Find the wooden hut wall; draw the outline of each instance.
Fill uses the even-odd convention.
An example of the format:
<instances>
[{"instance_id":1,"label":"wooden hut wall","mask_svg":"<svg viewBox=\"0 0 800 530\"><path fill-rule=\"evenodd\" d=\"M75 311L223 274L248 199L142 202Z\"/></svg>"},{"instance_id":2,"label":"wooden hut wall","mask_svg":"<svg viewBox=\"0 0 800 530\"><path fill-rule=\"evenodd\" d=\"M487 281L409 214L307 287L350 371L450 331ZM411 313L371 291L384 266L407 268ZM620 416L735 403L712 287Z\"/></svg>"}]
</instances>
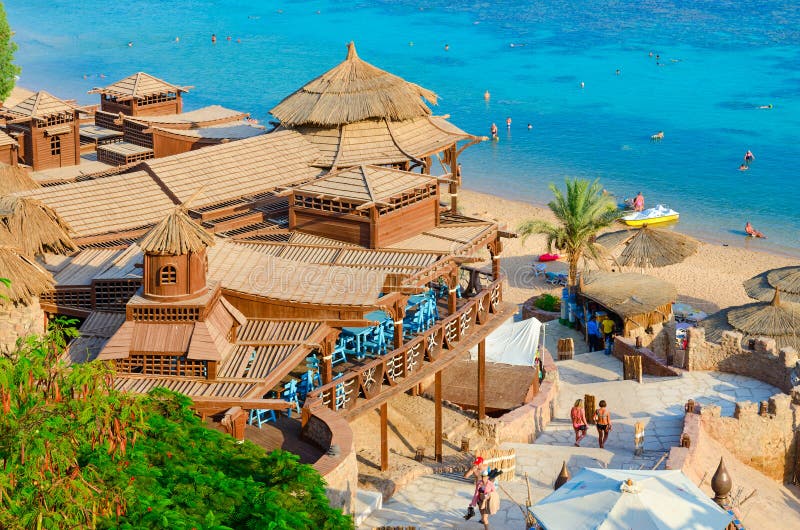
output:
<instances>
[{"instance_id":1,"label":"wooden hut wall","mask_svg":"<svg viewBox=\"0 0 800 530\"><path fill-rule=\"evenodd\" d=\"M375 248L386 247L435 227L437 223L438 195L431 197L408 205L378 217L376 221L376 231L377 231Z\"/></svg>"},{"instance_id":2,"label":"wooden hut wall","mask_svg":"<svg viewBox=\"0 0 800 530\"><path fill-rule=\"evenodd\" d=\"M72 121L68 123L71 131L54 137L59 139L57 149L51 143L51 137L44 134L47 128L42 122L37 123L33 119L30 136L30 151L26 150L26 156L25 163L32 166L34 171L76 165L80 164L80 148L79 125L77 120L74 116Z\"/></svg>"},{"instance_id":3,"label":"wooden hut wall","mask_svg":"<svg viewBox=\"0 0 800 530\"><path fill-rule=\"evenodd\" d=\"M293 206L289 213L290 229L321 236L340 241L352 243L370 248L372 227L372 222L370 218L351 214L330 212L300 208Z\"/></svg>"},{"instance_id":4,"label":"wooden hut wall","mask_svg":"<svg viewBox=\"0 0 800 530\"><path fill-rule=\"evenodd\" d=\"M201 138L183 137L157 130L153 130L152 137L154 154L155 158L159 158L184 153L193 150L199 149L210 144L207 142L200 142Z\"/></svg>"},{"instance_id":5,"label":"wooden hut wall","mask_svg":"<svg viewBox=\"0 0 800 530\"><path fill-rule=\"evenodd\" d=\"M180 94L164 94L152 97L154 100L163 99L163 101L156 101L149 103L145 100L137 100L117 101L112 99L105 95L101 97L101 111L108 112L117 115L120 113L130 116L156 116L178 114L182 112L182 102Z\"/></svg>"},{"instance_id":6,"label":"wooden hut wall","mask_svg":"<svg viewBox=\"0 0 800 530\"><path fill-rule=\"evenodd\" d=\"M623 336L628 337L633 330L640 327L644 328L665 322L671 318L672 314L672 305L669 303L658 307L656 310L649 312L624 318L624 325Z\"/></svg>"},{"instance_id":7,"label":"wooden hut wall","mask_svg":"<svg viewBox=\"0 0 800 530\"><path fill-rule=\"evenodd\" d=\"M102 111L96 111L94 117L94 122L97 126L121 132L124 130L121 124L115 123L118 117L118 114L111 113Z\"/></svg>"},{"instance_id":8,"label":"wooden hut wall","mask_svg":"<svg viewBox=\"0 0 800 530\"><path fill-rule=\"evenodd\" d=\"M223 289L222 293L226 300L248 318L298 319L319 320L359 320L363 318L364 309L350 308L309 304L300 304L288 301L271 300L230 290Z\"/></svg>"},{"instance_id":9,"label":"wooden hut wall","mask_svg":"<svg viewBox=\"0 0 800 530\"><path fill-rule=\"evenodd\" d=\"M143 132L148 129L149 125L137 122L126 118L123 123L123 127L122 131L124 135L125 141L129 142L133 144L148 148L153 148L153 134Z\"/></svg>"},{"instance_id":10,"label":"wooden hut wall","mask_svg":"<svg viewBox=\"0 0 800 530\"><path fill-rule=\"evenodd\" d=\"M9 145L0 146L0 163L8 165L15 166L18 164L18 160L17 147L13 145L9 144Z\"/></svg>"},{"instance_id":11,"label":"wooden hut wall","mask_svg":"<svg viewBox=\"0 0 800 530\"><path fill-rule=\"evenodd\" d=\"M109 96L105 95L101 95L101 111L117 115L120 113L127 115L132 115L132 100L122 101L117 101Z\"/></svg>"}]
</instances>

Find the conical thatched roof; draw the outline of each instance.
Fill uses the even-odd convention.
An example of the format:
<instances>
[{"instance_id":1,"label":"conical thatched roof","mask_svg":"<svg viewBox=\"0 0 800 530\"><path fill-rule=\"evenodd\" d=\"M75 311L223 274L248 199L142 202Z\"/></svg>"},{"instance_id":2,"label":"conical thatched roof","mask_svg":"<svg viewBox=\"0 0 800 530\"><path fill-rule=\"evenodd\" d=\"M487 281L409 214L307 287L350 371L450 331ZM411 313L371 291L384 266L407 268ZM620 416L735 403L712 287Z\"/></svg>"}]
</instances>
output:
<instances>
[{"instance_id":1,"label":"conical thatched roof","mask_svg":"<svg viewBox=\"0 0 800 530\"><path fill-rule=\"evenodd\" d=\"M181 255L191 252L198 252L214 244L214 237L188 215L184 207L177 206L161 221L137 241L142 250L147 253Z\"/></svg>"},{"instance_id":2,"label":"conical thatched roof","mask_svg":"<svg viewBox=\"0 0 800 530\"><path fill-rule=\"evenodd\" d=\"M330 127L372 119L384 119L399 121L430 115L431 111L422 98L436 105L437 97L435 93L371 65L358 57L354 43L348 44L348 52L345 61L313 80L283 100L270 111L284 126L312 125Z\"/></svg>"},{"instance_id":3,"label":"conical thatched roof","mask_svg":"<svg viewBox=\"0 0 800 530\"><path fill-rule=\"evenodd\" d=\"M761 273L743 282L744 289L751 298L762 301L771 301L777 288L780 292L781 300L787 302L800 303L800 266L790 266L769 270Z\"/></svg>"},{"instance_id":4,"label":"conical thatched roof","mask_svg":"<svg viewBox=\"0 0 800 530\"><path fill-rule=\"evenodd\" d=\"M7 288L4 284L0 284L0 294L7 299L0 298L0 305L11 303L27 302L45 292L54 288L54 284L52 276L29 258L21 254L16 248L0 245L0 277L10 280L11 284Z\"/></svg>"},{"instance_id":5,"label":"conical thatched roof","mask_svg":"<svg viewBox=\"0 0 800 530\"><path fill-rule=\"evenodd\" d=\"M69 234L72 230L67 223L59 217L54 210L39 200L26 197L6 196L0 198L0 230L5 230L15 246L19 247L23 253L31 256L48 252L60 254L68 254L78 249Z\"/></svg>"},{"instance_id":6,"label":"conical thatched roof","mask_svg":"<svg viewBox=\"0 0 800 530\"><path fill-rule=\"evenodd\" d=\"M697 241L690 237L675 231L662 228L652 228L645 225L640 229L623 230L607 233L597 238L596 242L606 248L614 254L618 252L617 262L620 266L637 268L662 267L679 263L696 252L699 245Z\"/></svg>"},{"instance_id":7,"label":"conical thatched roof","mask_svg":"<svg viewBox=\"0 0 800 530\"><path fill-rule=\"evenodd\" d=\"M2 194L10 194L21 191L25 191L39 188L41 186L30 177L28 173L20 167L0 164L0 190L2 190Z\"/></svg>"}]
</instances>

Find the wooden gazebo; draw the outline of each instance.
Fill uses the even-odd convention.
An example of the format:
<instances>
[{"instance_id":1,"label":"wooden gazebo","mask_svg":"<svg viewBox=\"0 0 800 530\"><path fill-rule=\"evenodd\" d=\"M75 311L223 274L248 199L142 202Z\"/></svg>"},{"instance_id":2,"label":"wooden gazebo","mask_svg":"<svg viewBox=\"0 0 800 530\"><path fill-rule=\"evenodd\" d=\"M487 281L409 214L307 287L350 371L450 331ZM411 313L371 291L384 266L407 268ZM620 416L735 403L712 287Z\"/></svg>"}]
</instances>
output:
<instances>
[{"instance_id":1,"label":"wooden gazebo","mask_svg":"<svg viewBox=\"0 0 800 530\"><path fill-rule=\"evenodd\" d=\"M181 94L188 91L191 87L177 86L143 72L138 72L134 74L105 87L95 88L88 93L101 94L101 111L114 114L121 113L130 116L139 116L143 115L152 116L182 113L182 103Z\"/></svg>"},{"instance_id":2,"label":"wooden gazebo","mask_svg":"<svg viewBox=\"0 0 800 530\"><path fill-rule=\"evenodd\" d=\"M461 177L458 167L458 155L467 147L486 139L468 134L448 122L445 117L435 117L424 101L436 104L437 98L435 93L376 67L359 58L354 43L350 42L345 61L311 81L283 100L270 111L279 121L279 128L291 128L301 133L323 153L316 165L331 170L367 164L387 165L406 170L418 168L422 173L430 174L435 156L450 171L442 178L450 184L451 206L454 212L457 206L457 190Z\"/></svg>"},{"instance_id":3,"label":"wooden gazebo","mask_svg":"<svg viewBox=\"0 0 800 530\"><path fill-rule=\"evenodd\" d=\"M78 113L79 108L44 91L40 91L11 107L3 107L0 111L6 118L6 131L18 143L18 156L20 161L38 171L44 169L76 165L80 164L80 143Z\"/></svg>"}]
</instances>

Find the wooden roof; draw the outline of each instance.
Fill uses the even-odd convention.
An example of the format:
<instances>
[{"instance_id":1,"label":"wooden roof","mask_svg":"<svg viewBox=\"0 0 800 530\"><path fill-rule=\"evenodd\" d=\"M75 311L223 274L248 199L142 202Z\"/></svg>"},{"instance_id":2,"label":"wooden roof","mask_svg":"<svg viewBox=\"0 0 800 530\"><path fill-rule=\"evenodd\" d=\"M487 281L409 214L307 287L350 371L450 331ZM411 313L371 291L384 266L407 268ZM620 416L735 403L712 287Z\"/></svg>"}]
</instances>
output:
<instances>
[{"instance_id":1,"label":"wooden roof","mask_svg":"<svg viewBox=\"0 0 800 530\"><path fill-rule=\"evenodd\" d=\"M37 198L55 210L57 214L67 222L79 237L103 234L148 226L161 220L166 212L176 205L146 171L138 171L132 173L48 187L18 193L18 195Z\"/></svg>"},{"instance_id":2,"label":"wooden roof","mask_svg":"<svg viewBox=\"0 0 800 530\"><path fill-rule=\"evenodd\" d=\"M374 166L360 166L332 172L320 178L294 188L298 192L314 195L323 195L329 198L338 198L361 203L387 202L394 197L417 188L424 188L429 185L437 182L436 177L422 174Z\"/></svg>"},{"instance_id":3,"label":"wooden roof","mask_svg":"<svg viewBox=\"0 0 800 530\"><path fill-rule=\"evenodd\" d=\"M105 87L92 89L88 93L92 94L97 93L114 97L118 100L142 99L148 96L169 93L179 93L188 91L190 87L183 87L174 85L148 74L143 72L138 72L134 74Z\"/></svg>"},{"instance_id":4,"label":"wooden roof","mask_svg":"<svg viewBox=\"0 0 800 530\"><path fill-rule=\"evenodd\" d=\"M65 113L71 113L78 109L77 107L52 95L45 91L39 91L18 103L12 107L4 107L2 110L13 118L30 118L43 119L55 115Z\"/></svg>"},{"instance_id":5,"label":"wooden roof","mask_svg":"<svg viewBox=\"0 0 800 530\"><path fill-rule=\"evenodd\" d=\"M125 321L125 314L117 312L108 312L94 311L88 316L79 329L80 335L69 344L67 350L62 358L69 364L87 362L94 360L107 342Z\"/></svg>"},{"instance_id":6,"label":"wooden roof","mask_svg":"<svg viewBox=\"0 0 800 530\"><path fill-rule=\"evenodd\" d=\"M430 116L423 116L399 122L393 122L385 119L375 120L367 120L331 128L303 126L296 129L319 150L320 155L314 164L320 167L337 168L366 164L383 165L400 163L411 160L420 160L429 155L440 152L446 148L462 140L478 141L483 138L468 134L449 122L444 117Z\"/></svg>"},{"instance_id":7,"label":"wooden roof","mask_svg":"<svg viewBox=\"0 0 800 530\"><path fill-rule=\"evenodd\" d=\"M14 86L5 101L0 102L5 107L12 107L24 100L35 94L35 92L31 90L18 86Z\"/></svg>"},{"instance_id":8,"label":"wooden roof","mask_svg":"<svg viewBox=\"0 0 800 530\"><path fill-rule=\"evenodd\" d=\"M160 181L179 202L184 202L200 190L198 195L192 202L192 207L196 208L223 202L233 199L266 192L307 181L317 176L320 171L309 166L318 155L316 150L297 133L291 130L208 147L173 156L147 161L143 167Z\"/></svg>"},{"instance_id":9,"label":"wooden roof","mask_svg":"<svg viewBox=\"0 0 800 530\"><path fill-rule=\"evenodd\" d=\"M113 249L93 249L86 249L63 261L56 266L51 266L45 263L45 267L53 273L56 286L89 286L94 278L109 268L112 262L124 251Z\"/></svg>"},{"instance_id":10,"label":"wooden roof","mask_svg":"<svg viewBox=\"0 0 800 530\"><path fill-rule=\"evenodd\" d=\"M435 93L380 69L360 59L356 53L355 44L351 42L344 62L311 81L283 100L270 111L282 124L290 126L308 125L333 126L370 119L385 118L398 121L428 115L432 113L422 98L436 105L437 97Z\"/></svg>"},{"instance_id":11,"label":"wooden roof","mask_svg":"<svg viewBox=\"0 0 800 530\"><path fill-rule=\"evenodd\" d=\"M220 281L225 289L278 300L325 305L375 307L387 276L385 271L333 265L321 265L299 262L276 257L259 251L251 246L226 241L209 249L209 278Z\"/></svg>"},{"instance_id":12,"label":"wooden roof","mask_svg":"<svg viewBox=\"0 0 800 530\"><path fill-rule=\"evenodd\" d=\"M194 110L177 114L146 116L148 115L130 117L126 115L123 119L148 124L154 127L159 126L178 128L182 129L203 127L239 121L250 115L248 113L226 108L219 105L211 105Z\"/></svg>"},{"instance_id":13,"label":"wooden roof","mask_svg":"<svg viewBox=\"0 0 800 530\"><path fill-rule=\"evenodd\" d=\"M4 131L0 130L0 146L17 146L18 144L16 140L9 135ZM17 166L9 166L15 168Z\"/></svg>"},{"instance_id":14,"label":"wooden roof","mask_svg":"<svg viewBox=\"0 0 800 530\"><path fill-rule=\"evenodd\" d=\"M256 386L255 382L209 382L197 379L170 377L116 376L114 383L117 390L141 393L146 393L153 388L161 387L190 396L199 397L213 396L218 397L243 398Z\"/></svg>"},{"instance_id":15,"label":"wooden roof","mask_svg":"<svg viewBox=\"0 0 800 530\"><path fill-rule=\"evenodd\" d=\"M475 241L497 229L496 223L478 220L474 220L459 224L443 224L389 246L395 249L403 249L424 250L437 252L458 254L469 249Z\"/></svg>"},{"instance_id":16,"label":"wooden roof","mask_svg":"<svg viewBox=\"0 0 800 530\"><path fill-rule=\"evenodd\" d=\"M153 127L154 130L164 134L189 139L213 141L220 143L227 141L239 140L265 134L267 133L264 127L247 124L223 124L214 126L186 129L177 129L165 127Z\"/></svg>"}]
</instances>

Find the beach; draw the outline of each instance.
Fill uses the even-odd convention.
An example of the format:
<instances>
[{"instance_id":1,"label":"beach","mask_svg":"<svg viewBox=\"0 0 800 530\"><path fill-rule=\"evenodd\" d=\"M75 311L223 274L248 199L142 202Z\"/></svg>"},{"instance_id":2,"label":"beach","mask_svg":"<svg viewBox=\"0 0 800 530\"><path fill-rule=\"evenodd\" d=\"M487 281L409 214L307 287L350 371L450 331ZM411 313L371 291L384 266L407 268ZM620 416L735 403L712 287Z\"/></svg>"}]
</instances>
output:
<instances>
[{"instance_id":1,"label":"beach","mask_svg":"<svg viewBox=\"0 0 800 530\"><path fill-rule=\"evenodd\" d=\"M797 264L797 260L788 256L734 246L727 246L709 241L701 241L698 252L682 263L658 269L648 269L645 273L668 281L676 286L680 300L709 313L722 308L754 302L745 292L741 282L763 271L774 268ZM502 269L508 280L503 297L510 302L521 303L533 296L543 292L556 292L560 290L533 276L531 263L546 250L543 236L532 236L523 242L521 238L505 239L501 263ZM463 188L459 193L459 208L463 214L496 220L505 230L513 231L524 219L533 218L553 221L554 217L547 207L527 202L511 200ZM556 271L566 270L564 260L548 265L548 269ZM549 200L549 196L544 196L543 201Z\"/></svg>"}]
</instances>

